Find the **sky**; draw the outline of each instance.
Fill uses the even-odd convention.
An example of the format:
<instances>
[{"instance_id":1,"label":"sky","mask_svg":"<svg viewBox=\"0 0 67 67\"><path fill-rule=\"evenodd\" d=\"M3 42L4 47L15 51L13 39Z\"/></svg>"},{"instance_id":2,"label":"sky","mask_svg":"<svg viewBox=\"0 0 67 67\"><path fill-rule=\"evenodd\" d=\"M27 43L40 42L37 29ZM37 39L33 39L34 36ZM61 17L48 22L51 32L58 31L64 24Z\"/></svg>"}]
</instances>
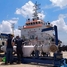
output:
<instances>
[{"instance_id":1,"label":"sky","mask_svg":"<svg viewBox=\"0 0 67 67\"><path fill-rule=\"evenodd\" d=\"M18 26L22 26L26 24L25 23L27 19L28 18L32 17L33 10L33 6L36 1L37 1L38 4L40 4L40 8L39 12L41 12L37 15L46 22L49 21L51 24L56 25L57 25L58 31L58 37L63 43L63 44L67 45L67 0L23 0L25 1L21 0L0 0L0 33L12 33L12 24L14 24L14 33L15 35L19 35L22 33L20 32L22 31L18 30Z\"/></svg>"}]
</instances>

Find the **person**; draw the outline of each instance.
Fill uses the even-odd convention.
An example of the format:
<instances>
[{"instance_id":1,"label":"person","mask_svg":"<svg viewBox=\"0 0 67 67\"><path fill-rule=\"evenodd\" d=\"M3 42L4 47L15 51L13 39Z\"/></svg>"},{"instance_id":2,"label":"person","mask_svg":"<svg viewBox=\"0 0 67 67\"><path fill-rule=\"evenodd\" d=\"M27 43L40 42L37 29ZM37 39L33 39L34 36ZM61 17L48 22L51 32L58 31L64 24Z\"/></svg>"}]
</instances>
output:
<instances>
[{"instance_id":1,"label":"person","mask_svg":"<svg viewBox=\"0 0 67 67\"><path fill-rule=\"evenodd\" d=\"M5 64L9 64L8 63L12 64L13 62L13 57L12 52L13 54L13 49L14 41L11 39L13 39L13 35L11 33L10 35L9 33L8 38L6 42L6 57Z\"/></svg>"},{"instance_id":2,"label":"person","mask_svg":"<svg viewBox=\"0 0 67 67\"><path fill-rule=\"evenodd\" d=\"M16 47L17 55L17 62L18 64L21 63L21 60L23 56L22 47L23 49L23 41L24 43L23 39L22 39L18 36L16 36L15 45L16 43L17 49Z\"/></svg>"}]
</instances>

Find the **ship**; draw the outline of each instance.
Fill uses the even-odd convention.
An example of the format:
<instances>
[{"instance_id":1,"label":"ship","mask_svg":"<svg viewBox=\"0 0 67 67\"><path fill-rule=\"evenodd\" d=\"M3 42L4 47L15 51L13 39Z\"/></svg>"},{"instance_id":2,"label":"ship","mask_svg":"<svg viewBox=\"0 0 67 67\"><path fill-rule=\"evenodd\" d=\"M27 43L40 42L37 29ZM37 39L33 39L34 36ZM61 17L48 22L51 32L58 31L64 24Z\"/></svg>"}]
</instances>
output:
<instances>
[{"instance_id":1,"label":"ship","mask_svg":"<svg viewBox=\"0 0 67 67\"><path fill-rule=\"evenodd\" d=\"M34 52L36 50L38 50L40 52L49 54L51 51L52 49L52 52L56 52L58 50L58 46L56 45L55 44L55 38L54 31L53 30L42 32L42 28L43 29L49 28L54 26L48 21L46 22L42 19L38 17L39 4L36 3L38 2L36 2L33 7L34 7L34 11L33 9L34 12L32 16L32 19L30 18L27 19L25 25L21 26L19 26L19 30L21 30L21 36L24 41L23 52L23 56L26 57L30 57L33 51ZM61 42L59 44L62 42L58 41Z\"/></svg>"},{"instance_id":2,"label":"ship","mask_svg":"<svg viewBox=\"0 0 67 67\"><path fill-rule=\"evenodd\" d=\"M39 4L36 3L38 2L36 2L33 7L35 7L33 11L34 11L33 16L33 18L32 19L28 18L26 21L25 25L21 27L20 25L19 28L21 31L21 36L24 40L24 38L30 40L35 40L36 39L41 40L44 41L42 40L46 41L47 40L48 41L51 37L55 37L54 36L53 30L44 32L42 32L42 29L47 28L49 28L53 26L49 21L46 22L38 17Z\"/></svg>"},{"instance_id":3,"label":"ship","mask_svg":"<svg viewBox=\"0 0 67 67\"><path fill-rule=\"evenodd\" d=\"M40 4L37 3L37 2L34 5L33 7L35 8L33 10L34 12L32 16L32 19L31 18L29 18L26 21L25 25L22 26L22 27L19 27L19 30L21 30L21 36L24 40L27 40L25 41L25 45L30 46L32 45L32 46L37 46L37 50L45 52L45 53L49 53L52 50L54 53L58 48L57 48L58 46L56 46L56 44L55 44L55 35L53 30L50 30L50 31L45 31L45 32L42 32L42 29L50 28L50 27L53 27L53 25L49 21L46 22L43 19L40 18L40 19L38 15L39 12L38 11L40 8L39 8ZM58 44L61 44L61 41L60 40L58 40L59 43ZM50 49L52 49L50 50ZM51 47L51 48L50 48Z\"/></svg>"}]
</instances>

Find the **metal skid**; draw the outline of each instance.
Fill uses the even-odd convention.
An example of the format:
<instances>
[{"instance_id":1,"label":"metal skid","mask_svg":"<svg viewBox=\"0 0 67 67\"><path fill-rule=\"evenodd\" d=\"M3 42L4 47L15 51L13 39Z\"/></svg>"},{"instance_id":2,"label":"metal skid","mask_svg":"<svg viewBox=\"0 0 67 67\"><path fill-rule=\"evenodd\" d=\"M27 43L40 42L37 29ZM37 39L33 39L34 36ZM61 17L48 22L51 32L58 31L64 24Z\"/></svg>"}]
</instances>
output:
<instances>
[{"instance_id":1,"label":"metal skid","mask_svg":"<svg viewBox=\"0 0 67 67\"><path fill-rule=\"evenodd\" d=\"M29 63L33 62L39 64L37 63L48 64L53 64L55 66L60 67L61 65L61 59L58 59L57 57L58 55L56 53L54 57L46 56L47 57L37 56L39 55L37 51L36 52L36 53L34 57L23 57L22 62L23 63Z\"/></svg>"},{"instance_id":2,"label":"metal skid","mask_svg":"<svg viewBox=\"0 0 67 67\"><path fill-rule=\"evenodd\" d=\"M39 63L48 64L52 64L57 67L61 67L62 62L61 62L63 58L57 58L62 55L61 52L58 52L54 53L53 57L51 57L47 55L46 57L42 56L39 56L39 53L36 49L34 53L35 53L35 56L27 57L23 57L22 59L22 63L32 63L30 62ZM57 46L58 44L58 37L57 30L57 26L53 26L55 27L45 28L47 29L42 29L42 32L52 30L56 31L55 32L55 42Z\"/></svg>"}]
</instances>

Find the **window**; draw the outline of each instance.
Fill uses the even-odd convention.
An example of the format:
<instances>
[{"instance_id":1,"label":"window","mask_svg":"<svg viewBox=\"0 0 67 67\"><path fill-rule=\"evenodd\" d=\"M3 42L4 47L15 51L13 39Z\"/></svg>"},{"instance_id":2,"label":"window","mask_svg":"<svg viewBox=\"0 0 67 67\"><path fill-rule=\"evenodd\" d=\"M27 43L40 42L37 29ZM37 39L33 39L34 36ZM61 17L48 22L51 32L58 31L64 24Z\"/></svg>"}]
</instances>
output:
<instances>
[{"instance_id":1,"label":"window","mask_svg":"<svg viewBox=\"0 0 67 67\"><path fill-rule=\"evenodd\" d=\"M40 22L39 23L40 25Z\"/></svg>"},{"instance_id":2,"label":"window","mask_svg":"<svg viewBox=\"0 0 67 67\"><path fill-rule=\"evenodd\" d=\"M32 22L31 25L33 24Z\"/></svg>"},{"instance_id":3,"label":"window","mask_svg":"<svg viewBox=\"0 0 67 67\"><path fill-rule=\"evenodd\" d=\"M35 24L34 21L33 24Z\"/></svg>"},{"instance_id":4,"label":"window","mask_svg":"<svg viewBox=\"0 0 67 67\"><path fill-rule=\"evenodd\" d=\"M37 22L36 23L37 25Z\"/></svg>"}]
</instances>

